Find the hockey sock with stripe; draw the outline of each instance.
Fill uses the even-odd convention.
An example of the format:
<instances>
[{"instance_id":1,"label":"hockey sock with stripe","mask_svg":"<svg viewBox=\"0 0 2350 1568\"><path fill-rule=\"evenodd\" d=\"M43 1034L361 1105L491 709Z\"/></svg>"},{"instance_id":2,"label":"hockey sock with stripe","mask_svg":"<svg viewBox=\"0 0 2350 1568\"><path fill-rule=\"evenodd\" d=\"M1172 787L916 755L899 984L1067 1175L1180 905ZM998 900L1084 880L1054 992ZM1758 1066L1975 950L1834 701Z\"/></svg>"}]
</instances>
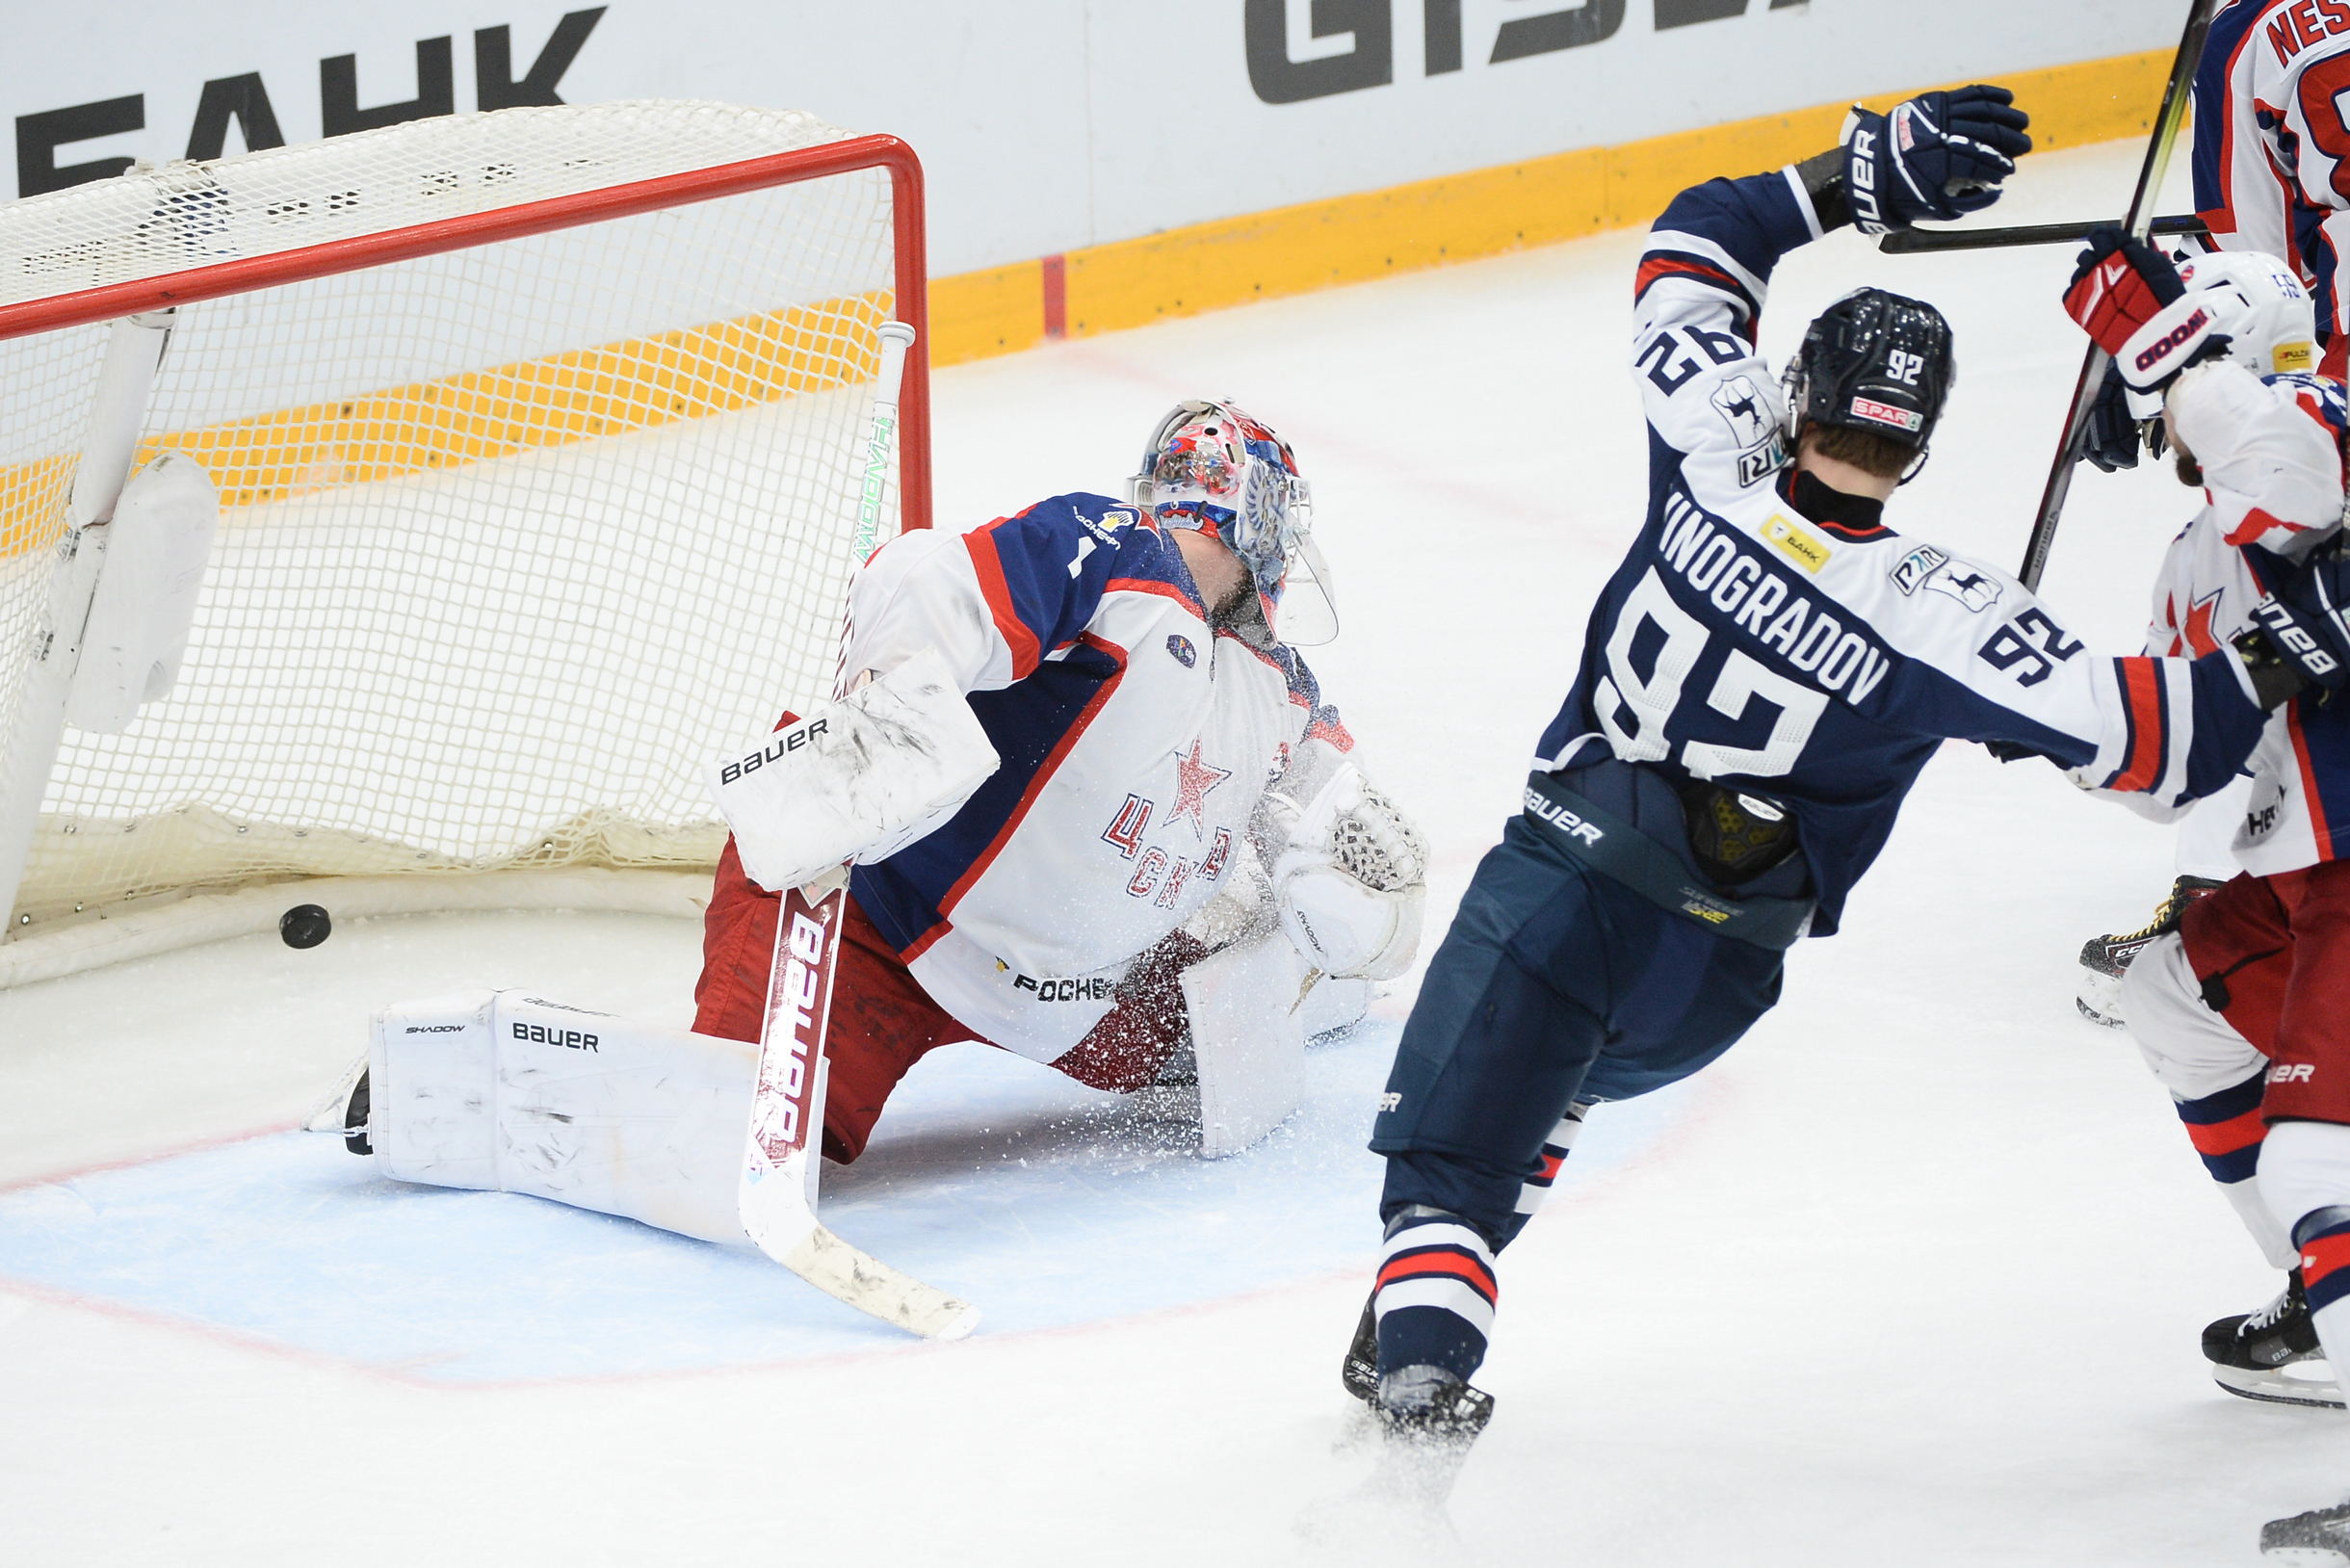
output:
<instances>
[{"instance_id":1,"label":"hockey sock with stripe","mask_svg":"<svg viewBox=\"0 0 2350 1568\"><path fill-rule=\"evenodd\" d=\"M2350 1367L2350 1126L2328 1122L2282 1121L2271 1128L2263 1150L2259 1185L2271 1210L2281 1221L2289 1219L2313 1326L2327 1359L2337 1372Z\"/></svg>"},{"instance_id":2,"label":"hockey sock with stripe","mask_svg":"<svg viewBox=\"0 0 2350 1568\"><path fill-rule=\"evenodd\" d=\"M1540 1169L1524 1183L1515 1210L1520 1215L1530 1216L1546 1202L1590 1107L1588 1103L1572 1104L1543 1145Z\"/></svg>"},{"instance_id":3,"label":"hockey sock with stripe","mask_svg":"<svg viewBox=\"0 0 2350 1568\"><path fill-rule=\"evenodd\" d=\"M2245 1182L2255 1175L2267 1130L2259 1114L2264 1089L2265 1063L2242 1082L2203 1097L2177 1101L2175 1107L2193 1145L2212 1178L2225 1186Z\"/></svg>"},{"instance_id":4,"label":"hockey sock with stripe","mask_svg":"<svg viewBox=\"0 0 2350 1568\"><path fill-rule=\"evenodd\" d=\"M1416 1205L1394 1217L1388 1228L1373 1297L1380 1376L1416 1365L1439 1367L1466 1382L1483 1361L1499 1294L1493 1254L1485 1239L1454 1214Z\"/></svg>"},{"instance_id":5,"label":"hockey sock with stripe","mask_svg":"<svg viewBox=\"0 0 2350 1568\"><path fill-rule=\"evenodd\" d=\"M2294 1250L2289 1238L2270 1211L2255 1180L2267 1129L2260 1116L2266 1066L2265 1061L2248 1079L2205 1097L2176 1102L2176 1109L2196 1151L2265 1256L2278 1268L2293 1267Z\"/></svg>"}]
</instances>

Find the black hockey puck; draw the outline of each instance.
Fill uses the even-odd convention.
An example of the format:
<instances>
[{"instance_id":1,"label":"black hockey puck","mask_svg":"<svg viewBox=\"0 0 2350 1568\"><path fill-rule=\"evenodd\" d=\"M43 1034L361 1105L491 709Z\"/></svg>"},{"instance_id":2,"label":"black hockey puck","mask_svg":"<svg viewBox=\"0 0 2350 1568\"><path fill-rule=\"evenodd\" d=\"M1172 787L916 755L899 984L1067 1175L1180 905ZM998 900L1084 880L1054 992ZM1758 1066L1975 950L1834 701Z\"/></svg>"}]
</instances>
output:
<instances>
[{"instance_id":1,"label":"black hockey puck","mask_svg":"<svg viewBox=\"0 0 2350 1568\"><path fill-rule=\"evenodd\" d=\"M327 910L319 904L307 903L290 908L280 917L279 928L281 937L287 946L297 949L314 948L326 940L331 930L331 921Z\"/></svg>"}]
</instances>

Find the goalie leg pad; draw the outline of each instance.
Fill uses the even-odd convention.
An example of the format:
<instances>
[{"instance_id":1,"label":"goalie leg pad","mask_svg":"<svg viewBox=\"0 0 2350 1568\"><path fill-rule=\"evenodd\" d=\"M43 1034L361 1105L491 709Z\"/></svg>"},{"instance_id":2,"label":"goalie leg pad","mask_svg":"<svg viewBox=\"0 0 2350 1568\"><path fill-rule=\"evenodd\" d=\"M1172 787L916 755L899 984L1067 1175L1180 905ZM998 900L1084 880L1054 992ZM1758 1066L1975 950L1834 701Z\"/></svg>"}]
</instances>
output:
<instances>
[{"instance_id":1,"label":"goalie leg pad","mask_svg":"<svg viewBox=\"0 0 2350 1568\"><path fill-rule=\"evenodd\" d=\"M1278 907L1281 924L1293 945L1309 963L1329 975L1382 980L1403 974L1417 954L1425 887L1418 885L1394 892L1371 888L1335 865L1287 864L1299 850L1285 854Z\"/></svg>"},{"instance_id":2,"label":"goalie leg pad","mask_svg":"<svg viewBox=\"0 0 2350 1568\"><path fill-rule=\"evenodd\" d=\"M395 1006L376 1014L370 1047L370 1134L379 1170L396 1179L429 1185L525 1193L632 1219L709 1241L747 1245L736 1207L743 1131L749 1121L757 1060L756 1045L572 1009L511 990L469 993Z\"/></svg>"},{"instance_id":3,"label":"goalie leg pad","mask_svg":"<svg viewBox=\"0 0 2350 1568\"><path fill-rule=\"evenodd\" d=\"M1202 1157L1218 1158L1240 1152L1262 1138L1295 1111L1303 1098L1305 1034L1302 1003L1311 972L1287 938L1277 933L1226 949L1185 971L1182 981L1197 1064L1201 1104Z\"/></svg>"}]
</instances>

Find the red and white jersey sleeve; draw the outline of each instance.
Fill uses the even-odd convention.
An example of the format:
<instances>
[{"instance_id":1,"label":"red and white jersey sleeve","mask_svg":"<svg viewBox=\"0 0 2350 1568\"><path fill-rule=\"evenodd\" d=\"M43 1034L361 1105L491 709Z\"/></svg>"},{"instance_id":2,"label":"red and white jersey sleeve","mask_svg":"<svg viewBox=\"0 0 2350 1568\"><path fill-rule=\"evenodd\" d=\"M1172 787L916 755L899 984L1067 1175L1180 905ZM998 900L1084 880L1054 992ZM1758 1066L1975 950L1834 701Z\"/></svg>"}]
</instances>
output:
<instances>
[{"instance_id":1,"label":"red and white jersey sleeve","mask_svg":"<svg viewBox=\"0 0 2350 1568\"><path fill-rule=\"evenodd\" d=\"M947 824L885 860L853 873L857 901L937 1002L982 1037L1047 1061L1071 1047L1110 1005L1125 965L1171 932L1226 884L1266 787L1311 748L1351 748L1352 741L1293 649L1257 649L1232 632L1212 629L1179 550L1147 514L1097 495L1060 495L965 535L905 535L876 555L851 589L849 668L887 668L927 642L948 657L1004 765Z\"/></svg>"},{"instance_id":2,"label":"red and white jersey sleeve","mask_svg":"<svg viewBox=\"0 0 2350 1568\"><path fill-rule=\"evenodd\" d=\"M2174 387L2167 402L2172 426L2205 470L2206 503L2171 545L2157 578L2146 651L2152 656L2197 657L2218 651L2247 628L2252 608L2275 588L2289 564L2331 536L2342 517L2344 398L2338 385L2312 376L2257 378L2231 364L2191 369ZM2254 777L2245 817L2236 825L2232 850L2239 865L2257 875L2272 875L2334 857L2329 822L2350 811L2350 731L2327 705L2305 696L2272 713L2245 768Z\"/></svg>"}]
</instances>

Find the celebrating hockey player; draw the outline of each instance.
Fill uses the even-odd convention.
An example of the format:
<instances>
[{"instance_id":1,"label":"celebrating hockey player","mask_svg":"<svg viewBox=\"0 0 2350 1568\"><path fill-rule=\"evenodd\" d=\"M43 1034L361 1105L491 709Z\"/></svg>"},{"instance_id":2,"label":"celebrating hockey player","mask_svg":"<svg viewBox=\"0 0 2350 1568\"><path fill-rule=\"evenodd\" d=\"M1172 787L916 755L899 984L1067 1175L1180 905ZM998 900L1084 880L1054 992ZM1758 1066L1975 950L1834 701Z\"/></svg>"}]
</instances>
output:
<instances>
[{"instance_id":1,"label":"celebrating hockey player","mask_svg":"<svg viewBox=\"0 0 2350 1568\"><path fill-rule=\"evenodd\" d=\"M1842 145L1778 173L1710 182L1682 193L1656 223L1637 273L1632 362L1650 428L1652 485L1647 517L1591 615L1575 688L1540 742L1522 811L1481 864L1428 973L1400 1042L1371 1146L1387 1157L1382 1263L1345 1368L1347 1386L1439 1477L1485 1422L1492 1400L1467 1381L1483 1358L1499 1295L1494 1260L1542 1201L1590 1105L1645 1093L1700 1070L1777 1002L1786 948L1836 930L1847 892L1879 853L1903 797L1945 737L1994 743L2054 759L2082 786L2171 802L2209 793L2231 777L2300 674L2259 643L2259 670L2232 648L2203 658L2095 657L2010 576L1888 529L1884 504L1923 460L1955 375L1949 328L1933 306L1870 288L1844 297L1813 321L1780 388L1753 345L1776 260L1848 221L1874 231L1987 205L2030 141L2006 91L1974 87L1910 100L1884 117L1855 112Z\"/></svg>"},{"instance_id":2,"label":"celebrating hockey player","mask_svg":"<svg viewBox=\"0 0 2350 1568\"><path fill-rule=\"evenodd\" d=\"M2187 247L2279 259L2314 299L2313 362L2271 365L2270 372L2319 369L2337 382L2343 380L2350 339L2341 330L2343 305L2337 280L2343 246L2350 241L2350 200L2342 183L2342 158L2350 147L2337 79L2350 51L2350 13L2327 13L2290 0L2226 0L2215 11L2193 79L2193 200L2208 235ZM2174 884L2144 928L2089 938L2081 950L2076 1006L2090 1020L2114 1027L2126 1021L2119 1000L2123 974L2142 950L2176 928L2185 907L2241 870L2230 849L2247 802L2248 783L2241 781L2198 807L2179 825ZM2142 449L2162 457L2165 438L2158 399L2128 392L2118 366L2110 367L2090 421L2084 457L2105 471L2134 467ZM2188 618L2180 629L2190 647L2198 623Z\"/></svg>"},{"instance_id":3,"label":"celebrating hockey player","mask_svg":"<svg viewBox=\"0 0 2350 1568\"><path fill-rule=\"evenodd\" d=\"M2245 871L2194 902L2128 967L2123 1006L2149 1063L2172 1094L2195 1148L2271 1263L2288 1270L2285 1290L2263 1311L2209 1324L2203 1345L2223 1388L2259 1399L2340 1404L2340 1389L2284 1371L2321 1353L2337 1370L2350 1360L2350 1103L2334 1085L2350 1060L2339 954L2350 946L2350 878L2337 875L2332 823L2350 808L2350 707L2336 699L2337 691L2308 691L2273 714L2250 761L2249 801L2232 849ZM2209 256L2180 267L2141 244L2100 230L2082 268L2156 305L2126 341L2093 312L2077 311L2136 381L2151 347L2162 345L2167 434L2205 483L2210 502L2170 550L2156 598L2204 607L2222 637L2247 626L2307 631L2350 668L2350 627L2340 613L2350 591L2350 562L2341 551L2345 404L2340 383L2324 377L2270 372L2297 351L2282 306L2299 293L2278 263L2233 254L2217 282ZM2262 1551L2311 1560L2350 1560L2350 1504L2271 1522L2262 1531Z\"/></svg>"},{"instance_id":4,"label":"celebrating hockey player","mask_svg":"<svg viewBox=\"0 0 2350 1568\"><path fill-rule=\"evenodd\" d=\"M830 1034L822 1149L838 1162L856 1159L892 1088L929 1049L962 1039L988 1041L1102 1089L1130 1090L1155 1083L1188 1034L1185 977L1239 928L1253 936L1212 973L1256 993L1268 1028L1292 1018L1309 982L1324 1022L1359 1017L1369 978L1399 974L1416 951L1424 855L1414 828L1360 773L1349 736L1282 631L1325 637L1336 625L1309 532L1308 491L1286 442L1231 404L1188 401L1160 422L1125 504L1084 493L1058 496L968 534L907 533L879 551L851 586L845 669L884 674L925 648L941 653L1004 764L952 818L917 841L855 868ZM708 912L696 1032L755 1040L766 1006L779 899L748 878L730 840Z\"/></svg>"},{"instance_id":5,"label":"celebrating hockey player","mask_svg":"<svg viewBox=\"0 0 2350 1568\"><path fill-rule=\"evenodd\" d=\"M2203 487L2206 502L2171 545L2154 585L2149 654L2209 653L2252 629L2254 613L2336 529L2342 512L2343 390L2337 381L2311 373L2313 327L2310 296L2281 259L2246 251L2165 256L2102 231L2083 257L2071 298L2086 299L2090 270L2119 254L2163 300L2140 333L2169 335L2178 322L2201 316L2191 334L2219 347L2187 371L2163 368L2160 420L2183 481ZM2255 1398L2337 1400L2327 1386L2281 1376L2280 1367L2319 1353L2291 1243L2263 1202L2255 1180L2264 1130L2258 1114L2267 1058L2209 1007L2196 976L2225 967L2180 934L2198 902L2244 869L2257 877L2333 858L2323 827L2330 758L2321 739L2334 720L2312 694L2276 711L2245 774L2196 807L2180 836L2222 861L2227 874L2182 891L2111 969L2110 1017L2126 1017L2150 1065L2173 1096L2195 1147L2267 1257L2289 1273L2285 1292L2265 1311L2210 1324L2204 1343L2221 1385ZM2133 376L2136 357L2116 327L2105 328L2125 353L2115 361ZM2253 1032L2273 1025L2273 1012L2255 1010ZM2130 1015L2121 994L2142 998L2140 1013Z\"/></svg>"}]
</instances>

